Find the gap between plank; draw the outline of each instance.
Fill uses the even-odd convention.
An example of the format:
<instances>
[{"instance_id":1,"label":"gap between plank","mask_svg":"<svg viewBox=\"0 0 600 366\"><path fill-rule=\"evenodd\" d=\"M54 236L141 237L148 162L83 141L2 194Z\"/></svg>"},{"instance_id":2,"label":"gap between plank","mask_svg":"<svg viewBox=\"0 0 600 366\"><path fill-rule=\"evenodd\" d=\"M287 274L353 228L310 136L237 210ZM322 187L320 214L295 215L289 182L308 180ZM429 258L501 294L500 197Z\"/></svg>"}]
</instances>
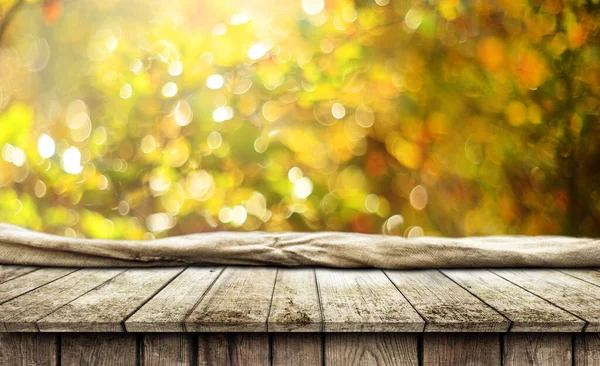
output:
<instances>
[{"instance_id":1,"label":"gap between plank","mask_svg":"<svg viewBox=\"0 0 600 366\"><path fill-rule=\"evenodd\" d=\"M27 294L37 289L47 285L71 274L76 272L80 270L82 268L78 268L74 270L54 279L30 290L11 298L6 300L7 301L0 302L0 305L6 303L26 294ZM7 281L3 283L7 283L17 278L22 277L20 276ZM26 274L28 274L36 271L33 271ZM50 268L52 267L47 267Z\"/></svg>"},{"instance_id":2,"label":"gap between plank","mask_svg":"<svg viewBox=\"0 0 600 366\"><path fill-rule=\"evenodd\" d=\"M585 332L586 329L590 323L586 320L562 307L541 296L536 294L521 286L516 283L513 282L490 269L485 269L489 272L501 278L518 287L531 294L564 311L570 314L580 320L584 322L584 326L580 332L581 333ZM576 333L578 332L574 332L572 333Z\"/></svg>"},{"instance_id":3,"label":"gap between plank","mask_svg":"<svg viewBox=\"0 0 600 366\"><path fill-rule=\"evenodd\" d=\"M34 320L34 325L38 332L42 332L41 331L37 322L42 319L57 311L67 305L90 292L102 286L116 277L125 272L125 268L122 271L118 273L114 276L101 283L89 290L61 305L49 313L42 316ZM76 273L72 271L69 275L73 273Z\"/></svg>"},{"instance_id":4,"label":"gap between plank","mask_svg":"<svg viewBox=\"0 0 600 366\"><path fill-rule=\"evenodd\" d=\"M437 269L437 271L461 288L463 289L483 303L497 313L507 320L509 322L509 326L505 333L509 333L513 327L514 324L515 323L500 311L495 308L491 305L486 302L481 298L467 289L467 288L462 286L447 275L442 271L444 270Z\"/></svg>"},{"instance_id":5,"label":"gap between plank","mask_svg":"<svg viewBox=\"0 0 600 366\"><path fill-rule=\"evenodd\" d=\"M184 272L188 267L184 267L183 269L174 276L168 280L153 293L145 300L130 313L120 321L120 324L122 328L123 332L127 332L125 322L135 313L143 306L161 291Z\"/></svg>"},{"instance_id":6,"label":"gap between plank","mask_svg":"<svg viewBox=\"0 0 600 366\"><path fill-rule=\"evenodd\" d=\"M205 297L206 295L224 272L226 268L229 268L226 266L222 267L221 266L221 270L215 278L206 289L204 292L183 318L181 326L186 333L188 332L187 325L186 327L187 320L193 312Z\"/></svg>"},{"instance_id":7,"label":"gap between plank","mask_svg":"<svg viewBox=\"0 0 600 366\"><path fill-rule=\"evenodd\" d=\"M265 321L265 325L267 330L267 334L269 331L269 325L270 313L271 311L273 298L276 286L278 276L279 272L279 268L277 268L276 271L273 287L271 296L268 310L267 315L267 317Z\"/></svg>"},{"instance_id":8,"label":"gap between plank","mask_svg":"<svg viewBox=\"0 0 600 366\"><path fill-rule=\"evenodd\" d=\"M2 282L0 282L0 284L6 283L13 280L29 274L34 272L37 271L43 267L37 267L37 268L29 272L24 273L17 276L9 279Z\"/></svg>"},{"instance_id":9,"label":"gap between plank","mask_svg":"<svg viewBox=\"0 0 600 366\"><path fill-rule=\"evenodd\" d=\"M430 324L429 320L417 310L415 306L409 300L389 277L386 271L385 270L381 270L390 283L394 286L401 295L409 304L417 314L421 317L424 322L423 328L420 333L423 333L427 327L428 324Z\"/></svg>"}]
</instances>

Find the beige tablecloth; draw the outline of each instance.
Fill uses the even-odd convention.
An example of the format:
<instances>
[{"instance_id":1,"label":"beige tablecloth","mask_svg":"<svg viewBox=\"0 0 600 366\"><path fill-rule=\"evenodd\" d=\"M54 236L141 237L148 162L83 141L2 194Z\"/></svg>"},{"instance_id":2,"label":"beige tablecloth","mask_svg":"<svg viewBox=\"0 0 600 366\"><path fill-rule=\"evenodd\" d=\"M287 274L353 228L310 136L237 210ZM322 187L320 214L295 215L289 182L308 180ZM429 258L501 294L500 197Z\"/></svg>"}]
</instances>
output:
<instances>
[{"instance_id":1,"label":"beige tablecloth","mask_svg":"<svg viewBox=\"0 0 600 366\"><path fill-rule=\"evenodd\" d=\"M345 268L376 268L397 269L420 268L493 267L600 267L600 239L548 236L504 236L453 238L428 237L406 238L392 236L331 232L298 233L294 232L269 233L261 232L226 232L204 233L144 241L108 240L71 238L39 233L8 224L0 224L0 264L11 264L45 266L112 267L164 266L188 264L205 265L232 264L237 265L317 266Z\"/></svg>"}]
</instances>

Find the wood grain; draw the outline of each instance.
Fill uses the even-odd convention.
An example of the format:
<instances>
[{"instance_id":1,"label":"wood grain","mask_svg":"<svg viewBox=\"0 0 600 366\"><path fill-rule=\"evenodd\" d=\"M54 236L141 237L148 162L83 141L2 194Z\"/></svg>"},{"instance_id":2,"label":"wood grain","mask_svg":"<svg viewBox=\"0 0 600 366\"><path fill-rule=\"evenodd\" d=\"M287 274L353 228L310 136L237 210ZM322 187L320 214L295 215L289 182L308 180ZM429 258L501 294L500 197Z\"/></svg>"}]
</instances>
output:
<instances>
[{"instance_id":1,"label":"wood grain","mask_svg":"<svg viewBox=\"0 0 600 366\"><path fill-rule=\"evenodd\" d=\"M150 269L130 269L120 274L109 281L55 311L37 322L40 331L53 332L59 331L72 332L117 332L124 331L123 321L131 314L141 306L174 277L181 272L183 268L154 268Z\"/></svg>"},{"instance_id":2,"label":"wood grain","mask_svg":"<svg viewBox=\"0 0 600 366\"><path fill-rule=\"evenodd\" d=\"M318 268L316 272L323 313L324 332L383 332L387 331L408 332L417 332L422 331L424 324L423 320L381 270L352 270L324 269Z\"/></svg>"},{"instance_id":3,"label":"wood grain","mask_svg":"<svg viewBox=\"0 0 600 366\"><path fill-rule=\"evenodd\" d=\"M52 366L57 365L57 348L56 346L57 338L54 334L9 333L0 333L0 365L23 366L29 366L33 365L40 366Z\"/></svg>"},{"instance_id":4,"label":"wood grain","mask_svg":"<svg viewBox=\"0 0 600 366\"><path fill-rule=\"evenodd\" d=\"M318 333L278 333L272 335L272 366L321 366L323 363L322 334Z\"/></svg>"},{"instance_id":5,"label":"wood grain","mask_svg":"<svg viewBox=\"0 0 600 366\"><path fill-rule=\"evenodd\" d=\"M213 334L205 333L199 334L198 345L198 365L215 366L265 366L270 365L270 349L268 335L265 333L235 333L225 334L221 333Z\"/></svg>"},{"instance_id":6,"label":"wood grain","mask_svg":"<svg viewBox=\"0 0 600 366\"><path fill-rule=\"evenodd\" d=\"M132 366L136 365L136 336L133 334L99 334L70 333L61 335L61 366L77 366L81 365L92 366Z\"/></svg>"},{"instance_id":7,"label":"wood grain","mask_svg":"<svg viewBox=\"0 0 600 366\"><path fill-rule=\"evenodd\" d=\"M572 336L568 334L529 333L523 334L509 333L504 336L504 353L503 360L505 366L535 365L564 366L572 365Z\"/></svg>"},{"instance_id":8,"label":"wood grain","mask_svg":"<svg viewBox=\"0 0 600 366\"><path fill-rule=\"evenodd\" d=\"M26 331L39 331L35 322L64 305L114 277L125 270L122 269L83 269L69 274L12 300L0 305L0 330L13 332Z\"/></svg>"},{"instance_id":9,"label":"wood grain","mask_svg":"<svg viewBox=\"0 0 600 366\"><path fill-rule=\"evenodd\" d=\"M510 325L508 320L464 289L436 270L399 271L392 270L385 271L391 280L426 321L425 332L506 332Z\"/></svg>"},{"instance_id":10,"label":"wood grain","mask_svg":"<svg viewBox=\"0 0 600 366\"><path fill-rule=\"evenodd\" d=\"M509 319L512 323L510 332L578 332L582 330L586 322L557 307L504 279L484 269L470 270L453 269L441 271L461 286Z\"/></svg>"},{"instance_id":11,"label":"wood grain","mask_svg":"<svg viewBox=\"0 0 600 366\"><path fill-rule=\"evenodd\" d=\"M0 265L0 283L2 283L12 279L34 271L40 267L25 266L7 265Z\"/></svg>"},{"instance_id":12,"label":"wood grain","mask_svg":"<svg viewBox=\"0 0 600 366\"><path fill-rule=\"evenodd\" d=\"M278 272L272 299L268 322L268 328L269 332L317 332L321 331L322 322L317 285L316 283L315 270L310 268L302 269L288 269L281 268Z\"/></svg>"},{"instance_id":13,"label":"wood grain","mask_svg":"<svg viewBox=\"0 0 600 366\"><path fill-rule=\"evenodd\" d=\"M143 365L148 366L185 366L192 365L196 355L193 355L195 338L191 334L179 333L147 333L143 335L142 354Z\"/></svg>"},{"instance_id":14,"label":"wood grain","mask_svg":"<svg viewBox=\"0 0 600 366\"><path fill-rule=\"evenodd\" d=\"M456 365L473 366L499 366L501 358L500 336L497 334L487 334L434 333L423 335L423 366L452 366Z\"/></svg>"},{"instance_id":15,"label":"wood grain","mask_svg":"<svg viewBox=\"0 0 600 366\"><path fill-rule=\"evenodd\" d=\"M0 304L10 300L16 297L69 274L77 270L74 268L43 268L5 282L0 285Z\"/></svg>"},{"instance_id":16,"label":"wood grain","mask_svg":"<svg viewBox=\"0 0 600 366\"><path fill-rule=\"evenodd\" d=\"M186 332L184 324L185 319L192 311L196 305L213 283L217 277L222 273L223 268L208 267L189 267L182 273L132 315L124 324L128 332Z\"/></svg>"},{"instance_id":17,"label":"wood grain","mask_svg":"<svg viewBox=\"0 0 600 366\"><path fill-rule=\"evenodd\" d=\"M186 320L185 324L187 331L204 332L266 332L268 315L277 272L276 268L254 267L227 267Z\"/></svg>"},{"instance_id":18,"label":"wood grain","mask_svg":"<svg viewBox=\"0 0 600 366\"><path fill-rule=\"evenodd\" d=\"M596 333L588 333L586 334L576 334L574 337L574 357L575 365L580 366L600 366L600 334Z\"/></svg>"},{"instance_id":19,"label":"wood grain","mask_svg":"<svg viewBox=\"0 0 600 366\"><path fill-rule=\"evenodd\" d=\"M600 287L555 270L545 269L499 269L492 272L545 299L555 305L579 317L588 323L584 330L587 332L596 332L600 331Z\"/></svg>"},{"instance_id":20,"label":"wood grain","mask_svg":"<svg viewBox=\"0 0 600 366\"><path fill-rule=\"evenodd\" d=\"M398 365L418 365L417 339L416 335L393 333L329 333L325 335L325 365L332 366L361 365L359 366Z\"/></svg>"}]
</instances>

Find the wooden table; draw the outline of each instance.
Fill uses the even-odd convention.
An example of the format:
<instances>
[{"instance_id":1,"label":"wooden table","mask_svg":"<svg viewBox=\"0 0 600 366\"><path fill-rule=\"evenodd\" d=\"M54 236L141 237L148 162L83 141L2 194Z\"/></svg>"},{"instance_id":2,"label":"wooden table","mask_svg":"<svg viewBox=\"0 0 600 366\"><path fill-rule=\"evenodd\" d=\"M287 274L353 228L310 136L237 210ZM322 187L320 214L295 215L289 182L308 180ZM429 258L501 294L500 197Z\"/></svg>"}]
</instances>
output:
<instances>
[{"instance_id":1,"label":"wooden table","mask_svg":"<svg viewBox=\"0 0 600 366\"><path fill-rule=\"evenodd\" d=\"M91 269L0 266L0 365L93 365L268 365L468 365L600 365L600 272L595 270L549 269L408 270L350 270L315 268L217 267L193 267L138 269Z\"/></svg>"}]
</instances>

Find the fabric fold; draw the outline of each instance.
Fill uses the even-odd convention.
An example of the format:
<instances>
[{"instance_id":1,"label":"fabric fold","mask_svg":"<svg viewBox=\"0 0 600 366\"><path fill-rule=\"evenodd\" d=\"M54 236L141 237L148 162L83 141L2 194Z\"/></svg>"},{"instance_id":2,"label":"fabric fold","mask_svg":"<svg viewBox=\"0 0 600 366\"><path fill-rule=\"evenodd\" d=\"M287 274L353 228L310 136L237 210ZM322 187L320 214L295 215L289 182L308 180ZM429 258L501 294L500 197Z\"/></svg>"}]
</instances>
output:
<instances>
[{"instance_id":1,"label":"fabric fold","mask_svg":"<svg viewBox=\"0 0 600 366\"><path fill-rule=\"evenodd\" d=\"M504 267L600 267L600 240L596 239L553 236L501 236L454 238L426 237L415 238L336 232L282 232L278 233L256 232L221 232L203 233L143 241L88 239L64 237L31 231L14 225L0 224L0 264L47 266L90 267L134 267L192 265L259 265L295 267L300 266L317 266L339 268L371 268L394 269Z\"/></svg>"}]
</instances>

